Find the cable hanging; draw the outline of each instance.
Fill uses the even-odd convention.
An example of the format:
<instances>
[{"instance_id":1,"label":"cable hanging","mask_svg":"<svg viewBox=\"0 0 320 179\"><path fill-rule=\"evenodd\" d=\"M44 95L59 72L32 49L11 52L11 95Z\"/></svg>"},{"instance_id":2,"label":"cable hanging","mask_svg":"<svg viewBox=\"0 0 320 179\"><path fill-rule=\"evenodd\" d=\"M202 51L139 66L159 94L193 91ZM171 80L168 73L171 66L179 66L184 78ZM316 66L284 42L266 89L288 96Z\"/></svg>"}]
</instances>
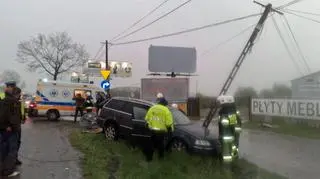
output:
<instances>
[{"instance_id":1,"label":"cable hanging","mask_svg":"<svg viewBox=\"0 0 320 179\"><path fill-rule=\"evenodd\" d=\"M97 60L98 55L102 52L101 51L105 46L105 44L101 45L101 46L96 54L93 59L93 60ZM101 56L101 55L100 54L100 56Z\"/></svg>"},{"instance_id":2,"label":"cable hanging","mask_svg":"<svg viewBox=\"0 0 320 179\"><path fill-rule=\"evenodd\" d=\"M318 20L317 20L307 17L294 13L286 10L281 10L284 12L289 14L294 15L301 18L315 22L320 24L320 21Z\"/></svg>"},{"instance_id":3,"label":"cable hanging","mask_svg":"<svg viewBox=\"0 0 320 179\"><path fill-rule=\"evenodd\" d=\"M272 16L273 23L277 31L277 32L281 39L285 47L287 52L290 57L290 58L294 64L296 68L302 76L303 75L304 75L301 71L298 64L295 59L288 46L288 45L284 39L284 38L276 21L274 17Z\"/></svg>"},{"instance_id":4,"label":"cable hanging","mask_svg":"<svg viewBox=\"0 0 320 179\"><path fill-rule=\"evenodd\" d=\"M303 53L302 52L301 48L296 38L290 25L286 17L284 15L283 17L285 24L289 30L290 33L296 46L300 56L304 63L306 67L308 72L310 73L311 71L310 66L309 66L305 57Z\"/></svg>"},{"instance_id":5,"label":"cable hanging","mask_svg":"<svg viewBox=\"0 0 320 179\"><path fill-rule=\"evenodd\" d=\"M320 16L320 14L318 13L307 12L298 10L288 9L287 8L284 10L298 13L304 14L318 16Z\"/></svg>"},{"instance_id":6,"label":"cable hanging","mask_svg":"<svg viewBox=\"0 0 320 179\"><path fill-rule=\"evenodd\" d=\"M220 43L212 48L206 50L200 55L201 57L206 55L211 52L217 49L221 46L231 41L237 37L243 34L248 31L257 24L252 24L254 25L251 25L241 31L235 35Z\"/></svg>"},{"instance_id":7,"label":"cable hanging","mask_svg":"<svg viewBox=\"0 0 320 179\"><path fill-rule=\"evenodd\" d=\"M294 0L292 1L287 3L276 8L274 9L282 9L288 7L297 3L301 2L303 0Z\"/></svg>"},{"instance_id":8,"label":"cable hanging","mask_svg":"<svg viewBox=\"0 0 320 179\"><path fill-rule=\"evenodd\" d=\"M147 38L136 40L129 41L125 42L113 43L109 43L112 45L123 45L137 43L147 41L164 38L168 37L175 36L192 32L201 30L212 27L227 24L233 22L238 21L249 18L254 17L261 15L261 13L255 13L257 14L253 14L237 18L227 20L210 24L198 27L185 30L177 32L166 34L161 35Z\"/></svg>"},{"instance_id":9,"label":"cable hanging","mask_svg":"<svg viewBox=\"0 0 320 179\"><path fill-rule=\"evenodd\" d=\"M138 24L148 17L164 5L170 0L166 0L164 1L159 5L149 12L144 16L135 22L130 26L126 29L111 39L111 41L115 40L116 39L117 41L117 38L124 34Z\"/></svg>"},{"instance_id":10,"label":"cable hanging","mask_svg":"<svg viewBox=\"0 0 320 179\"><path fill-rule=\"evenodd\" d=\"M187 4L191 2L191 0L189 0L181 4L172 10L159 17L153 21L130 33L119 38L118 38L115 40L113 41L117 41L123 39L140 31L144 29L145 28L146 28L162 19L167 16L176 11Z\"/></svg>"}]
</instances>

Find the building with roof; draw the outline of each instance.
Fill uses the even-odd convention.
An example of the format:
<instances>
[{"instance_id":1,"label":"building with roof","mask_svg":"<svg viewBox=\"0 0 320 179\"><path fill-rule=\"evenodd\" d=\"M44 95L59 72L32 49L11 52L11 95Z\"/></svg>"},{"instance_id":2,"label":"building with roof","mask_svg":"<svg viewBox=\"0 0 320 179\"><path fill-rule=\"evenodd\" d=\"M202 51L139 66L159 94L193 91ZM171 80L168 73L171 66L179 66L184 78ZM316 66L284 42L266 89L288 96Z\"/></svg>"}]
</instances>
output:
<instances>
[{"instance_id":1,"label":"building with roof","mask_svg":"<svg viewBox=\"0 0 320 179\"><path fill-rule=\"evenodd\" d=\"M297 98L305 98L312 99L319 98L320 100L320 71L319 71L291 80L292 88L292 97Z\"/></svg>"}]
</instances>

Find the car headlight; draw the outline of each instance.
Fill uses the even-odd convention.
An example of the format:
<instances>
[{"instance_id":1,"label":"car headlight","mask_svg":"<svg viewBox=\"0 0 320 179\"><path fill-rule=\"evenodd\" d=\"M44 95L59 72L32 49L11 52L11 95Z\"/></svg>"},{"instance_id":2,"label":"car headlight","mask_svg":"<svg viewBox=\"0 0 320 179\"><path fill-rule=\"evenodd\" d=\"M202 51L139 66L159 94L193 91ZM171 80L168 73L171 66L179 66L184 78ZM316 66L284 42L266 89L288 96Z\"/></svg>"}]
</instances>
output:
<instances>
[{"instance_id":1,"label":"car headlight","mask_svg":"<svg viewBox=\"0 0 320 179\"><path fill-rule=\"evenodd\" d=\"M224 127L225 126L229 125L229 120L227 118L223 118L221 121L221 123Z\"/></svg>"},{"instance_id":2,"label":"car headlight","mask_svg":"<svg viewBox=\"0 0 320 179\"><path fill-rule=\"evenodd\" d=\"M195 145L202 146L211 146L210 142L209 142L206 140L201 140L197 139L195 142Z\"/></svg>"}]
</instances>

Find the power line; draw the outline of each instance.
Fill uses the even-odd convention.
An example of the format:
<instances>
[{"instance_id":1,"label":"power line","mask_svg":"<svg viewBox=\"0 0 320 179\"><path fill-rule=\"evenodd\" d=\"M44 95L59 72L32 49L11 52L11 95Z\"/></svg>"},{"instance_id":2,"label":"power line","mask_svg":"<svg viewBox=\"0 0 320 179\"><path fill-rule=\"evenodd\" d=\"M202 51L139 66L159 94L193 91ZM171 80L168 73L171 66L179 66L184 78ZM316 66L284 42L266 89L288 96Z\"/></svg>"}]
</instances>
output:
<instances>
[{"instance_id":1,"label":"power line","mask_svg":"<svg viewBox=\"0 0 320 179\"><path fill-rule=\"evenodd\" d=\"M289 14L294 15L301 18L315 22L320 24L320 21L318 20L317 20L307 17L294 13L286 10L281 10L284 12Z\"/></svg>"},{"instance_id":2,"label":"power line","mask_svg":"<svg viewBox=\"0 0 320 179\"><path fill-rule=\"evenodd\" d=\"M142 30L147 27L153 24L167 16L179 9L185 5L192 1L193 0L189 0L181 4L172 10L159 17L153 21L130 33L114 40L115 41L117 41L127 37Z\"/></svg>"},{"instance_id":3,"label":"power line","mask_svg":"<svg viewBox=\"0 0 320 179\"><path fill-rule=\"evenodd\" d=\"M282 9L289 6L293 5L302 1L303 0L294 0L292 1L287 3L276 8L277 9Z\"/></svg>"},{"instance_id":4,"label":"power line","mask_svg":"<svg viewBox=\"0 0 320 179\"><path fill-rule=\"evenodd\" d=\"M131 29L145 19L152 14L166 3L170 0L166 0L164 1L156 7L141 18L135 22L130 26L126 29L111 39L111 41L112 41L119 37Z\"/></svg>"},{"instance_id":5,"label":"power line","mask_svg":"<svg viewBox=\"0 0 320 179\"><path fill-rule=\"evenodd\" d=\"M281 39L285 47L287 52L290 57L296 68L300 73L302 75L304 75L301 71L298 64L294 58L294 57L291 52L285 40L284 41L284 37L283 37L279 27L274 17L272 16L273 23L277 31L277 32Z\"/></svg>"},{"instance_id":6,"label":"power line","mask_svg":"<svg viewBox=\"0 0 320 179\"><path fill-rule=\"evenodd\" d=\"M283 18L285 22L285 23L289 30L291 35L298 50L299 54L303 61L309 73L311 72L310 66L309 66L305 57L304 54L303 54L299 44L296 38L290 25L286 17L284 16Z\"/></svg>"},{"instance_id":7,"label":"power line","mask_svg":"<svg viewBox=\"0 0 320 179\"><path fill-rule=\"evenodd\" d=\"M220 43L214 47L206 50L202 53L201 54L200 56L204 56L209 53L217 49L221 46L231 41L237 37L243 34L249 30L257 24L252 24L254 25L251 25L248 27L244 29L235 35Z\"/></svg>"},{"instance_id":8,"label":"power line","mask_svg":"<svg viewBox=\"0 0 320 179\"><path fill-rule=\"evenodd\" d=\"M316 13L309 12L297 10L289 9L284 9L287 11L295 12L309 15L320 16L320 14Z\"/></svg>"},{"instance_id":9,"label":"power line","mask_svg":"<svg viewBox=\"0 0 320 179\"><path fill-rule=\"evenodd\" d=\"M105 46L105 44L101 45L101 46L96 54L93 59L96 60L101 51Z\"/></svg>"},{"instance_id":10,"label":"power line","mask_svg":"<svg viewBox=\"0 0 320 179\"><path fill-rule=\"evenodd\" d=\"M261 15L261 13L255 13L257 14L253 14L241 17L228 20L223 21L210 24L199 27L189 29L177 32L166 34L161 35L147 38L136 40L129 41L125 42L115 43L110 43L113 45L123 45L137 43L147 41L164 38L168 37L175 36L183 34L192 32L197 31L208 28L221 25L226 24L237 21L245 19L252 17L255 17Z\"/></svg>"}]
</instances>

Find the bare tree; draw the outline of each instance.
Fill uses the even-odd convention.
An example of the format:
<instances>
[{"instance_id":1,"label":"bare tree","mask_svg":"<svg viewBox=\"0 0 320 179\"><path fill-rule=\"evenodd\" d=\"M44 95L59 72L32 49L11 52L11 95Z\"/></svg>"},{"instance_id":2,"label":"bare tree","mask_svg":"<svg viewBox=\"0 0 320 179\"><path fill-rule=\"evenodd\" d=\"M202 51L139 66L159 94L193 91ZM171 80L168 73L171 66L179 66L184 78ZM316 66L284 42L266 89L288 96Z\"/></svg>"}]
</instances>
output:
<instances>
[{"instance_id":1,"label":"bare tree","mask_svg":"<svg viewBox=\"0 0 320 179\"><path fill-rule=\"evenodd\" d=\"M29 40L20 42L18 46L17 57L19 62L27 64L28 70L31 71L36 71L45 72L51 76L52 76L53 80L57 80L57 77L61 74L69 71L75 68L85 64L86 61L88 61L89 55L85 49L84 45L79 44L73 42L70 36L65 32L56 32L48 35L40 34L34 37Z\"/></svg>"},{"instance_id":2,"label":"bare tree","mask_svg":"<svg viewBox=\"0 0 320 179\"><path fill-rule=\"evenodd\" d=\"M15 81L18 87L22 88L21 89L25 88L26 85L24 81L21 80L21 75L15 71L13 70L7 70L3 71L0 75L0 78L2 82Z\"/></svg>"}]
</instances>

